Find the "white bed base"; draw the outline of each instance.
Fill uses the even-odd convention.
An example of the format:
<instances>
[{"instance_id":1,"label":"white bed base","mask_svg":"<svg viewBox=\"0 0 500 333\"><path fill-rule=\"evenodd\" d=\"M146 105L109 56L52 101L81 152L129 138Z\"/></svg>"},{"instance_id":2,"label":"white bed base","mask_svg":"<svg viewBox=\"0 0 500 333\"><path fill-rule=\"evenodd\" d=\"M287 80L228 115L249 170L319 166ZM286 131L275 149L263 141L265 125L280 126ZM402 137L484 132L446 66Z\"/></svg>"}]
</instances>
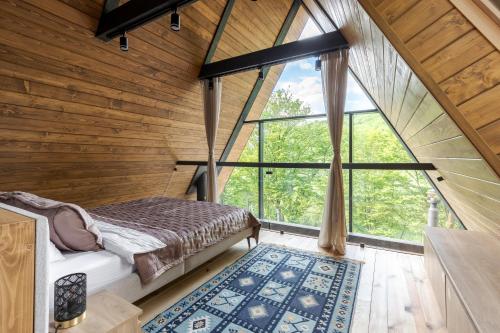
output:
<instances>
[{"instance_id":1,"label":"white bed base","mask_svg":"<svg viewBox=\"0 0 500 333\"><path fill-rule=\"evenodd\" d=\"M249 237L253 234L253 228L249 228L241 231L218 243L207 248L202 251L195 254L188 258L182 263L170 269L147 285L142 286L138 274L134 273L108 286L104 286L100 289L92 292L95 293L102 290L107 290L131 302L134 302L144 297L189 272L225 251L237 243Z\"/></svg>"}]
</instances>

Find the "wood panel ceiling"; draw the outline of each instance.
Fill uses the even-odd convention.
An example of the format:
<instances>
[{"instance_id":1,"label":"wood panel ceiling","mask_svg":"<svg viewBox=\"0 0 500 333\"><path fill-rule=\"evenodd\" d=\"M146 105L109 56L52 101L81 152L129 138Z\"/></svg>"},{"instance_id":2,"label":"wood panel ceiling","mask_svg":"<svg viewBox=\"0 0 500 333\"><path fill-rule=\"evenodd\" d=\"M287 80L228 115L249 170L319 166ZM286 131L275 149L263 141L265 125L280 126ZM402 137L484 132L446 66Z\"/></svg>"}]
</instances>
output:
<instances>
[{"instance_id":1,"label":"wood panel ceiling","mask_svg":"<svg viewBox=\"0 0 500 333\"><path fill-rule=\"evenodd\" d=\"M156 195L183 197L195 169L187 167L174 171L175 160L206 160L207 152L198 75L227 0L201 0L182 11L182 30L177 34L168 29L168 16L129 33L130 50L126 53L120 52L116 40L107 44L95 38L94 34L103 4L102 0L81 1L77 0L3 1L0 7L0 191L18 190L29 191L50 198L92 206ZM268 1L237 1L215 55L216 60L272 46L293 0ZM249 72L225 78L219 135L216 146L217 155L221 153L255 81L256 73ZM280 73L278 67L268 78L262 94L269 94ZM299 21L290 32L288 38L295 41L303 26ZM264 106L261 101L254 106L256 110Z\"/></svg>"},{"instance_id":2,"label":"wood panel ceiling","mask_svg":"<svg viewBox=\"0 0 500 333\"><path fill-rule=\"evenodd\" d=\"M420 162L431 162L437 167L437 171L428 173L462 221L469 229L487 231L500 237L500 180L498 176L499 165L500 111L500 55L496 46L454 6L453 1L442 0L319 0L304 0L307 6L326 31L333 29L328 17L338 25L351 46L350 67ZM440 175L444 177L444 182L435 181Z\"/></svg>"}]
</instances>

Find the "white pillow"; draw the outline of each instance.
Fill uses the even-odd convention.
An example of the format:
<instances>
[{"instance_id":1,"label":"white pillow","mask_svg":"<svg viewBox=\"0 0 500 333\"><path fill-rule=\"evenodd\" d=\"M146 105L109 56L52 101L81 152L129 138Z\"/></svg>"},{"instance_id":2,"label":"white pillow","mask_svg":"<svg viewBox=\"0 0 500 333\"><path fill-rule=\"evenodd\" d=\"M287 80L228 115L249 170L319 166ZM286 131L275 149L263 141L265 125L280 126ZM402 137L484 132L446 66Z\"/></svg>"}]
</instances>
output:
<instances>
[{"instance_id":1,"label":"white pillow","mask_svg":"<svg viewBox=\"0 0 500 333\"><path fill-rule=\"evenodd\" d=\"M66 259L62 254L59 249L57 249L54 243L50 241L49 242L49 246L48 253L49 263L60 261Z\"/></svg>"}]
</instances>

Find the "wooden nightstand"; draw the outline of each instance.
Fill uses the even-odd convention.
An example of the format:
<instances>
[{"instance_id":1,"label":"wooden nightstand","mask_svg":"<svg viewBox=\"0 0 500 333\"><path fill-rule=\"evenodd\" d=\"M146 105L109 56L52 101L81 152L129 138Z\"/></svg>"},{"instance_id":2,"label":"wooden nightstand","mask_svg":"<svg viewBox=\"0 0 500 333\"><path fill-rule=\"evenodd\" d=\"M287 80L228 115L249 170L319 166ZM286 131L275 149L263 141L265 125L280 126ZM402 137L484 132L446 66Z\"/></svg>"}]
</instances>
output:
<instances>
[{"instance_id":1,"label":"wooden nightstand","mask_svg":"<svg viewBox=\"0 0 500 333\"><path fill-rule=\"evenodd\" d=\"M142 310L125 300L111 293L105 291L91 296L87 300L87 315L85 320L79 325L66 329L60 329L59 332L64 333L141 333L139 317L142 313ZM54 327L52 322L49 331L51 333L55 331Z\"/></svg>"}]
</instances>

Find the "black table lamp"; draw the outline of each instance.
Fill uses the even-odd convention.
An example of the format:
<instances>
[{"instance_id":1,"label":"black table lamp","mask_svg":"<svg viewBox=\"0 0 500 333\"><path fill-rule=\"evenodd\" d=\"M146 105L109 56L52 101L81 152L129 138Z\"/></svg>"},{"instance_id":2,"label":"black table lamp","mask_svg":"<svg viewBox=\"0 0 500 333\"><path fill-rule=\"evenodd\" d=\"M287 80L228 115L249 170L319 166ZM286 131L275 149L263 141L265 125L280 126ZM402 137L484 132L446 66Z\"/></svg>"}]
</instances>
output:
<instances>
[{"instance_id":1,"label":"black table lamp","mask_svg":"<svg viewBox=\"0 0 500 333\"><path fill-rule=\"evenodd\" d=\"M86 292L87 282L85 273L76 273L64 276L57 280L54 287L54 313L55 327L64 328L68 328L76 325L82 322L86 316Z\"/></svg>"}]
</instances>

